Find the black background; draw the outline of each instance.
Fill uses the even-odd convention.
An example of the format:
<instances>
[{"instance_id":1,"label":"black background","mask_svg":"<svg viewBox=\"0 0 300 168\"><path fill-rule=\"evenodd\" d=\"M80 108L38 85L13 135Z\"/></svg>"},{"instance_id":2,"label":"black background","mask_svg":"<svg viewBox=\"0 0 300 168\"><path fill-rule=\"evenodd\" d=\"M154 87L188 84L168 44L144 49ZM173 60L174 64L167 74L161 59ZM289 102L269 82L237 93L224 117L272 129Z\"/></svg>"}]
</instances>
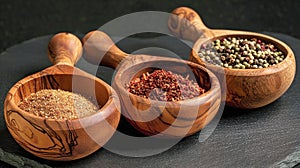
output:
<instances>
[{"instance_id":1,"label":"black background","mask_svg":"<svg viewBox=\"0 0 300 168\"><path fill-rule=\"evenodd\" d=\"M91 30L97 29L107 22L113 19L129 13L147 10L170 12L177 7L182 6L189 6L196 10L201 16L208 27L215 28L233 29L246 30L258 32L266 31L286 34L300 38L300 24L298 23L300 16L300 1L296 0L209 0L167 0L128 0L124 1L108 0L49 0L45 1L35 0L0 0L0 52L4 50L8 47L15 44L35 37L64 31L68 31L74 33L86 33Z\"/></svg>"}]
</instances>

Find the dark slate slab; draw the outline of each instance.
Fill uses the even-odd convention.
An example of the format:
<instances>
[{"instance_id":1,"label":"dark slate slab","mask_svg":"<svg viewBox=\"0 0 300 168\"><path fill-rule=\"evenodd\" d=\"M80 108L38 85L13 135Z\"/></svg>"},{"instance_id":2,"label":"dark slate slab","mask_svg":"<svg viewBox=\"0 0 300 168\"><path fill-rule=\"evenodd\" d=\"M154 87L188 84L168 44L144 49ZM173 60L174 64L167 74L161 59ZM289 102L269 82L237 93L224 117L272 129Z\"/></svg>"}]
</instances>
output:
<instances>
[{"instance_id":1,"label":"dark slate slab","mask_svg":"<svg viewBox=\"0 0 300 168\"><path fill-rule=\"evenodd\" d=\"M157 155L143 158L133 158L121 156L113 153L105 149L101 149L95 153L83 159L70 162L54 162L43 160L33 156L21 148L13 139L6 128L2 112L0 115L0 161L1 167L5 167L9 164L14 166L27 167L45 167L49 166L58 167L161 167L292 167L300 163L300 104L299 70L298 68L296 78L291 87L282 97L273 103L265 107L253 110L242 110L229 108L225 108L221 119L216 129L210 137L205 142L199 142L197 134L184 139L167 151ZM51 65L46 56L46 46L51 36L44 36L21 43L8 49L0 55L0 107L3 112L3 103L7 92L14 83L26 76L43 69ZM125 39L119 43L120 47L128 52L132 52L143 47L159 43L165 44L166 37L158 37L150 40L132 39ZM300 58L300 40L294 38L283 34L266 33L282 40L292 47L297 60ZM112 77L114 71L108 68L100 67L97 72L97 76L109 83ZM139 134L122 119L119 130L126 133L134 135ZM188 48L183 48L178 51L175 51L179 42L174 42L169 49L174 51L182 55L188 55ZM81 60L77 66L86 71L90 71L90 66L85 61Z\"/></svg>"}]
</instances>

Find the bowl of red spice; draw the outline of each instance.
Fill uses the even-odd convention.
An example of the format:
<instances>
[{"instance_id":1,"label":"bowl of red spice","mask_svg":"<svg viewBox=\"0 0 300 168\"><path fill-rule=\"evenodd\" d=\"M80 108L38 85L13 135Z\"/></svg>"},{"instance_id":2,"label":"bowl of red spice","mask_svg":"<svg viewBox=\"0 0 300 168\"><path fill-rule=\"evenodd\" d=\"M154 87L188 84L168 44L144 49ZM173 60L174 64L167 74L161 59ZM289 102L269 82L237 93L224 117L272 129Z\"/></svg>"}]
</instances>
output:
<instances>
[{"instance_id":1,"label":"bowl of red spice","mask_svg":"<svg viewBox=\"0 0 300 168\"><path fill-rule=\"evenodd\" d=\"M220 83L218 79L213 73L202 66L191 62L173 58L145 55L138 55L128 54L119 49L107 35L100 31L92 31L83 38L85 52L84 57L89 62L115 68L116 72L112 82L112 86L118 94L121 101L122 114L133 127L147 136L170 138L182 138L193 134L199 131L207 125L215 116L220 110L222 100Z\"/></svg>"},{"instance_id":2,"label":"bowl of red spice","mask_svg":"<svg viewBox=\"0 0 300 168\"><path fill-rule=\"evenodd\" d=\"M151 57L145 62L135 65L120 72L115 76L113 86L118 93L121 99L123 109L122 113L135 128L144 134L149 136L175 138L185 137L193 134L204 128L215 116L220 111L221 97L221 90L219 82L216 76L205 68L190 62L167 58L159 58Z\"/></svg>"},{"instance_id":3,"label":"bowl of red spice","mask_svg":"<svg viewBox=\"0 0 300 168\"><path fill-rule=\"evenodd\" d=\"M87 156L101 148L111 137L114 133L119 122L120 118L119 106L120 106L119 100L114 90L107 84L103 81L73 66L82 54L82 45L80 40L75 36L69 33L59 33L50 40L48 48L49 58L54 65L46 69L24 78L15 84L9 91L6 97L4 107L4 114L7 127L12 136L20 146L36 156L49 160L67 161L79 159Z\"/></svg>"},{"instance_id":4,"label":"bowl of red spice","mask_svg":"<svg viewBox=\"0 0 300 168\"><path fill-rule=\"evenodd\" d=\"M226 75L226 105L238 108L249 109L262 107L275 101L285 93L292 83L295 77L296 67L295 58L293 52L289 46L283 42L270 36L254 32L230 30L208 29L199 16L194 10L186 7L179 7L173 11L169 19L168 25L171 32L180 38L192 41L194 44L190 57L191 61L204 66L209 69L218 76Z\"/></svg>"}]
</instances>

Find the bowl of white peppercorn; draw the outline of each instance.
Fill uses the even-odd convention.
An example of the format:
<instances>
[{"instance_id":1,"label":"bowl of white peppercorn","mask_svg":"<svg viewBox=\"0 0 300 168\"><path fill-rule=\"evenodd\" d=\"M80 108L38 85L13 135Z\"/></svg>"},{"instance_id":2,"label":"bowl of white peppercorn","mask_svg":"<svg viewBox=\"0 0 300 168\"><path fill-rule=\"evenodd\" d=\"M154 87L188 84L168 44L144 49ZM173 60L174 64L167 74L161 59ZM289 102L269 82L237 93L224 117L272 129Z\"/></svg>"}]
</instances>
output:
<instances>
[{"instance_id":1,"label":"bowl of white peppercorn","mask_svg":"<svg viewBox=\"0 0 300 168\"><path fill-rule=\"evenodd\" d=\"M75 67L74 64L78 61L82 54L82 43L77 37L69 33L59 33L50 40L48 47L48 55L51 61L54 65L32 75L26 77L16 83L9 91L6 97L4 105L4 115L7 127L12 136L21 147L36 156L48 160L67 161L79 159L88 156L103 146L112 136L116 130L120 119L120 114L119 110L120 102L115 92L108 84L92 75L85 72Z\"/></svg>"},{"instance_id":2,"label":"bowl of white peppercorn","mask_svg":"<svg viewBox=\"0 0 300 168\"><path fill-rule=\"evenodd\" d=\"M292 83L294 79L296 70L296 66L294 54L290 47L283 42L270 36L258 33L245 31L210 29L203 23L199 15L192 9L185 7L179 7L173 11L169 19L168 24L170 31L175 35L183 39L194 42L190 58L191 61L202 65L214 72L218 77L225 73L226 79L226 105L233 107L245 109L250 109L262 107L273 102L285 93Z\"/></svg>"}]
</instances>

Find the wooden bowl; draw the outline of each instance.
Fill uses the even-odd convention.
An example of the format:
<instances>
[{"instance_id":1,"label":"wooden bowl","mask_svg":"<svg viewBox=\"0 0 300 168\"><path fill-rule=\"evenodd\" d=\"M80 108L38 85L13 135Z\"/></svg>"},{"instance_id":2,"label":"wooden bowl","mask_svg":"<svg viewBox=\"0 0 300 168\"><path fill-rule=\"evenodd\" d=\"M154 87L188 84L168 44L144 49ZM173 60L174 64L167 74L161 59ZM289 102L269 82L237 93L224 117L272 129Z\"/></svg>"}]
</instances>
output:
<instances>
[{"instance_id":1,"label":"wooden bowl","mask_svg":"<svg viewBox=\"0 0 300 168\"><path fill-rule=\"evenodd\" d=\"M205 66L218 76L223 76L219 73L225 73L226 77L226 83L227 87L226 94L226 105L238 108L250 109L264 106L273 102L286 92L290 86L295 76L296 66L294 55L289 46L279 40L269 36L257 33L244 31L224 30L220 30L210 29L205 26L200 17L194 10L186 7L181 7L176 9L175 9L169 19L168 24L170 31L175 35L181 38L195 42L190 57L191 61ZM199 50L201 45L213 40L223 38L225 37L256 38L272 44L284 53L287 57L280 63L267 68L257 69L236 69L222 68L203 61L198 55Z\"/></svg>"},{"instance_id":2,"label":"wooden bowl","mask_svg":"<svg viewBox=\"0 0 300 168\"><path fill-rule=\"evenodd\" d=\"M96 151L108 141L114 133L119 122L120 114L118 110L119 106L119 100L112 88L107 84L101 80L78 69L73 67L82 54L82 45L79 39L73 35L68 33L59 33L52 38L48 47L50 59L55 65L21 80L14 85L7 94L4 106L4 114L7 127L13 137L19 145L29 152L39 157L50 160L56 160L63 161L79 159L88 155ZM98 104L101 108L95 114L81 118L72 120L54 119L47 119L27 112L20 109L17 104L32 93L42 90L43 89L59 89L78 93L90 96L96 99Z\"/></svg>"},{"instance_id":3,"label":"wooden bowl","mask_svg":"<svg viewBox=\"0 0 300 168\"><path fill-rule=\"evenodd\" d=\"M212 120L220 108L221 98L221 91L218 79L213 73L201 66L194 63L177 59L145 55L131 55L121 51L105 33L98 31L94 31L87 34L83 39L85 52L84 56L90 63L99 64L117 69L112 85L120 97L122 108L122 113L133 127L148 136L172 138L178 138L192 135L200 130ZM126 86L131 80L141 76L144 72L151 72L155 69L165 69L184 76L188 75L195 78L199 85L207 90L204 94L191 99L175 102L162 101L146 99L128 92Z\"/></svg>"}]
</instances>

